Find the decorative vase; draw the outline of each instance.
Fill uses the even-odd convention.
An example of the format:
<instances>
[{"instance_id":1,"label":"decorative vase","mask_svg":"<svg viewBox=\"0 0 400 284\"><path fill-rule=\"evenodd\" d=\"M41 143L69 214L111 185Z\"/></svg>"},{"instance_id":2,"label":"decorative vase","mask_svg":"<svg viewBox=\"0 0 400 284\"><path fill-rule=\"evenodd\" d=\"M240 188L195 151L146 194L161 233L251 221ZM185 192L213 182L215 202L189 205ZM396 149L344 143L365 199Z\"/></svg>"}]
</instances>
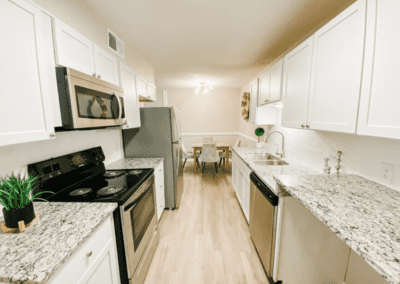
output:
<instances>
[{"instance_id":1,"label":"decorative vase","mask_svg":"<svg viewBox=\"0 0 400 284\"><path fill-rule=\"evenodd\" d=\"M29 224L34 219L35 215L34 211L33 204L32 202L28 203L25 207L8 211L3 208L3 213L5 224L8 228L18 228L18 222L23 221L24 221L25 225Z\"/></svg>"}]
</instances>

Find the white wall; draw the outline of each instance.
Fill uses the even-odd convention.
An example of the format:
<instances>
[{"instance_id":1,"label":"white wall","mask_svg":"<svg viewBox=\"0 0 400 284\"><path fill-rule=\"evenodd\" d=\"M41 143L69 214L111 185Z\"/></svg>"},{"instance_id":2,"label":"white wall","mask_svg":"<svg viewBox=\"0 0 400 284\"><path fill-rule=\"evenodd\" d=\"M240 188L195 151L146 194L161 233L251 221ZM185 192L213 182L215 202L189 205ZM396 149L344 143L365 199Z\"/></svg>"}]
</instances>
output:
<instances>
[{"instance_id":1,"label":"white wall","mask_svg":"<svg viewBox=\"0 0 400 284\"><path fill-rule=\"evenodd\" d=\"M180 109L180 114L181 128L183 135L183 142L188 150L191 143L202 141L203 135L214 136L214 141L231 143L229 144L233 145L237 139L238 123L238 114L240 110L240 104L238 103L239 89L225 88L215 88L207 94L195 94L195 86L191 89L174 89L168 90L168 97L169 105Z\"/></svg>"}]
</instances>

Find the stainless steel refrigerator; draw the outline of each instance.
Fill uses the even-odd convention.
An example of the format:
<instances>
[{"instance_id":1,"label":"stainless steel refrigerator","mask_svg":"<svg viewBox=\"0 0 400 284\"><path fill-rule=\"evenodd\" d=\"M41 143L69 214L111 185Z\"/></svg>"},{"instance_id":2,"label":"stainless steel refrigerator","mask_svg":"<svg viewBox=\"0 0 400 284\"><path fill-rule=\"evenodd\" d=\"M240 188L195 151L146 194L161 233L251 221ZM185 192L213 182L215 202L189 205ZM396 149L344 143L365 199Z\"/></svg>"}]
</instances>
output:
<instances>
[{"instance_id":1,"label":"stainless steel refrigerator","mask_svg":"<svg viewBox=\"0 0 400 284\"><path fill-rule=\"evenodd\" d=\"M122 130L125 156L127 158L139 157L143 158L150 157L148 158L160 157L164 158L164 170L165 192L166 208L173 209L178 208L183 192L183 169L182 144L180 127L177 109L172 107L158 107L154 108L141 108L140 112L141 120L141 127L137 129Z\"/></svg>"}]
</instances>

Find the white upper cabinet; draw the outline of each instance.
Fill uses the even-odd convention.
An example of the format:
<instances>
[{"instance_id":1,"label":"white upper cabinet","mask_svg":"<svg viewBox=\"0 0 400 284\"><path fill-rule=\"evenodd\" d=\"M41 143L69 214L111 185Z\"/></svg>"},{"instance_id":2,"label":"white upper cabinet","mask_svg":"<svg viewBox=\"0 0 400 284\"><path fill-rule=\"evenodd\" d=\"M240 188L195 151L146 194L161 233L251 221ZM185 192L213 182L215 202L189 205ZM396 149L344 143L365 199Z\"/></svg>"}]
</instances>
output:
<instances>
[{"instance_id":1,"label":"white upper cabinet","mask_svg":"<svg viewBox=\"0 0 400 284\"><path fill-rule=\"evenodd\" d=\"M145 100L145 101L149 99L149 97L147 94L147 81L142 78L138 76L136 78L136 83L137 93L139 97L139 101Z\"/></svg>"},{"instance_id":2,"label":"white upper cabinet","mask_svg":"<svg viewBox=\"0 0 400 284\"><path fill-rule=\"evenodd\" d=\"M46 68L47 61L45 56L53 56L42 51L46 49L43 34L42 11L26 0L1 0L0 5L0 36L1 40L0 49L0 84L1 88L0 103L0 146L18 143L48 139L52 137L54 131L53 114L51 108L51 101Z\"/></svg>"},{"instance_id":3,"label":"white upper cabinet","mask_svg":"<svg viewBox=\"0 0 400 284\"><path fill-rule=\"evenodd\" d=\"M366 44L362 88L360 104L357 134L368 135L400 139L400 97L399 93L400 87L400 82L399 78L400 70L400 1L396 0L387 0L383 1L369 0L368 3L366 36Z\"/></svg>"},{"instance_id":4,"label":"white upper cabinet","mask_svg":"<svg viewBox=\"0 0 400 284\"><path fill-rule=\"evenodd\" d=\"M270 94L270 85L271 75L268 69L259 77L259 85L258 104L259 106L264 104L268 103L269 98Z\"/></svg>"},{"instance_id":5,"label":"white upper cabinet","mask_svg":"<svg viewBox=\"0 0 400 284\"><path fill-rule=\"evenodd\" d=\"M118 60L114 56L102 49L96 45L93 45L95 68L96 77L113 84L117 86L119 82L118 69Z\"/></svg>"},{"instance_id":6,"label":"white upper cabinet","mask_svg":"<svg viewBox=\"0 0 400 284\"><path fill-rule=\"evenodd\" d=\"M69 67L84 73L91 75L95 74L95 68L93 52L93 43L88 39L72 28L60 20L54 17L54 37L56 53L55 54L57 64L62 66Z\"/></svg>"},{"instance_id":7,"label":"white upper cabinet","mask_svg":"<svg viewBox=\"0 0 400 284\"><path fill-rule=\"evenodd\" d=\"M308 118L308 124L311 129L332 131L350 133L355 133L358 111L358 106L360 94L365 34L366 6L366 0L359 0L352 5L314 34L314 41L312 71Z\"/></svg>"},{"instance_id":8,"label":"white upper cabinet","mask_svg":"<svg viewBox=\"0 0 400 284\"><path fill-rule=\"evenodd\" d=\"M134 72L129 67L122 63L119 64L120 76L120 84L124 91L125 115L127 119L127 124L122 126L124 129L133 128L137 128L141 126L140 116L140 112L138 96L136 90L136 77Z\"/></svg>"},{"instance_id":9,"label":"white upper cabinet","mask_svg":"<svg viewBox=\"0 0 400 284\"><path fill-rule=\"evenodd\" d=\"M256 80L250 83L250 101L249 118L249 122L253 124L256 124L257 110L258 103L257 103L259 88L259 81L257 78Z\"/></svg>"},{"instance_id":10,"label":"white upper cabinet","mask_svg":"<svg viewBox=\"0 0 400 284\"><path fill-rule=\"evenodd\" d=\"M282 126L296 128L305 128L307 123L308 104L309 100L312 63L313 40L313 36L312 36L289 53L284 57L283 92L283 103L284 105L282 119Z\"/></svg>"},{"instance_id":11,"label":"white upper cabinet","mask_svg":"<svg viewBox=\"0 0 400 284\"><path fill-rule=\"evenodd\" d=\"M270 88L269 97L268 101L269 103L281 100L282 73L283 65L283 60L281 59L270 68L269 67L270 73Z\"/></svg>"},{"instance_id":12,"label":"white upper cabinet","mask_svg":"<svg viewBox=\"0 0 400 284\"><path fill-rule=\"evenodd\" d=\"M259 78L250 83L250 101L249 118L249 122L256 125L271 125L276 123L277 115L276 108L270 105L266 105L258 106L257 102L259 90Z\"/></svg>"},{"instance_id":13,"label":"white upper cabinet","mask_svg":"<svg viewBox=\"0 0 400 284\"><path fill-rule=\"evenodd\" d=\"M76 70L96 77L115 85L119 84L118 62L117 58L95 44L87 38L60 20L56 18L54 20L54 38L56 53L55 51L56 63L59 65L72 68Z\"/></svg>"},{"instance_id":14,"label":"white upper cabinet","mask_svg":"<svg viewBox=\"0 0 400 284\"><path fill-rule=\"evenodd\" d=\"M150 83L147 83L147 95L148 95L150 100L155 101L156 101L156 86Z\"/></svg>"},{"instance_id":15,"label":"white upper cabinet","mask_svg":"<svg viewBox=\"0 0 400 284\"><path fill-rule=\"evenodd\" d=\"M263 74L259 79L259 85L258 104L259 106L273 102L281 100L282 71L283 60L279 60L279 61L266 70Z\"/></svg>"}]
</instances>

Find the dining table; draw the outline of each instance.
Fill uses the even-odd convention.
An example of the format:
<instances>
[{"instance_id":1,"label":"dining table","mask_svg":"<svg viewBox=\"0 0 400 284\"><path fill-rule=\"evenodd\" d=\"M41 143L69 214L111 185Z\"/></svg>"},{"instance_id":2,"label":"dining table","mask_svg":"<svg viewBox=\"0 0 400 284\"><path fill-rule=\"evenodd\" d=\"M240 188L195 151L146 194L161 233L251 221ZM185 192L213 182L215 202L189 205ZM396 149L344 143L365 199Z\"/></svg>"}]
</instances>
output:
<instances>
[{"instance_id":1,"label":"dining table","mask_svg":"<svg viewBox=\"0 0 400 284\"><path fill-rule=\"evenodd\" d=\"M196 164L197 156L197 152L202 150L203 144L211 143L215 143L216 145L217 150L224 150L228 155L226 155L226 164L229 164L229 149L230 151L231 146L229 143L221 142L199 142L197 143L192 143L191 146L193 148L194 164L194 172L197 172L197 162Z\"/></svg>"}]
</instances>

